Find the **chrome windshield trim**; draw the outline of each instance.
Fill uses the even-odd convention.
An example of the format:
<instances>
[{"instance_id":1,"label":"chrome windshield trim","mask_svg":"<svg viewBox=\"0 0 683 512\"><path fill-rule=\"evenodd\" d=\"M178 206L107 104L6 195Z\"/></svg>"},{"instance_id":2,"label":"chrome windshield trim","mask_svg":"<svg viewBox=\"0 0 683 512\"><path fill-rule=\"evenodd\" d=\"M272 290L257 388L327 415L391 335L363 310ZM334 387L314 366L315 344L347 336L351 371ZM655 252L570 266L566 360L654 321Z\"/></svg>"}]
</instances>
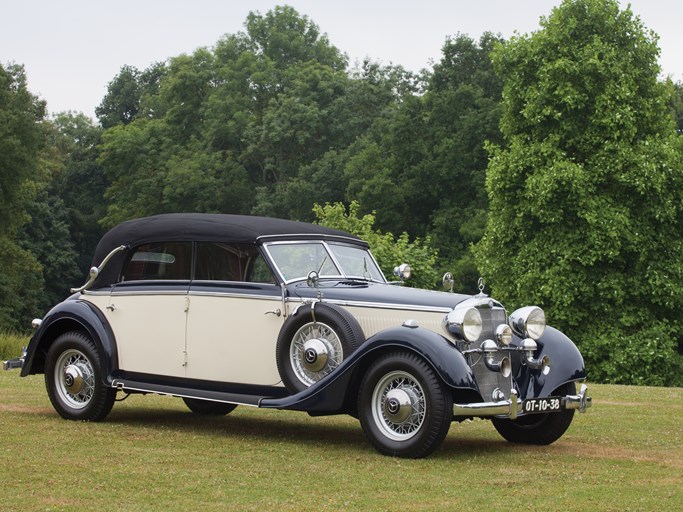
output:
<instances>
[{"instance_id":1,"label":"chrome windshield trim","mask_svg":"<svg viewBox=\"0 0 683 512\"><path fill-rule=\"evenodd\" d=\"M346 241L341 238L329 239L331 240L315 239L310 239L284 240L280 239L270 242L263 243L263 249L274 269L275 269L282 284L286 285L307 280L307 276L300 276L287 280L284 279L284 275L269 249L271 246L282 245L318 244L322 245L336 268L341 273L337 274L320 274L320 280L333 279L361 280L364 282L372 282L386 284L387 282L382 272L380 267L372 254L367 248L356 243L348 243L346 244L360 249L364 249L370 260L374 265L377 272L384 280L369 279L359 276L349 275L345 274L343 269L330 245L338 244L342 244Z\"/></svg>"}]
</instances>

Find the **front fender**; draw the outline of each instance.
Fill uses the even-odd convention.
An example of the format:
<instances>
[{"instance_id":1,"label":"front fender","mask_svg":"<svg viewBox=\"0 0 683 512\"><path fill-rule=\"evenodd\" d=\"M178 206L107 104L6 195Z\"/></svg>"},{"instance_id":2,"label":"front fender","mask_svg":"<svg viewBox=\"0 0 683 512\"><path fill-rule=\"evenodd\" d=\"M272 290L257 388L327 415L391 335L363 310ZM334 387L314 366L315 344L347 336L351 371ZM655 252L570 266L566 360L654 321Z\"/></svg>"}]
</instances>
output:
<instances>
[{"instance_id":1,"label":"front fender","mask_svg":"<svg viewBox=\"0 0 683 512\"><path fill-rule=\"evenodd\" d=\"M21 377L33 374L44 373L46 356L52 342L62 334L69 331L78 330L86 332L96 345L101 356L101 370L106 384L111 384L111 375L118 367L118 358L114 334L108 322L100 310L89 302L75 298L66 300L52 308L43 319L41 324L32 337L27 348L27 354L21 372Z\"/></svg>"},{"instance_id":2,"label":"front fender","mask_svg":"<svg viewBox=\"0 0 683 512\"><path fill-rule=\"evenodd\" d=\"M478 389L471 369L462 355L454 346L443 337L429 330L416 327L401 326L384 330L370 337L355 351L332 373L317 383L298 393L282 398L261 400L258 406L266 408L288 409L312 412L332 412L342 410L346 401L347 392L352 386L354 379L360 379L365 369L382 354L398 349L416 353L432 366L444 383L455 389Z\"/></svg>"},{"instance_id":3,"label":"front fender","mask_svg":"<svg viewBox=\"0 0 683 512\"><path fill-rule=\"evenodd\" d=\"M546 327L544 334L537 342L538 348L534 357L540 359L547 354L550 358L550 371L546 376L537 372L522 371L516 376L517 383L521 394L520 398L543 397L551 396L554 390L567 382L584 380L586 376L584 361L576 345L563 332L551 327ZM517 345L521 344L521 339L515 338L512 344Z\"/></svg>"}]
</instances>

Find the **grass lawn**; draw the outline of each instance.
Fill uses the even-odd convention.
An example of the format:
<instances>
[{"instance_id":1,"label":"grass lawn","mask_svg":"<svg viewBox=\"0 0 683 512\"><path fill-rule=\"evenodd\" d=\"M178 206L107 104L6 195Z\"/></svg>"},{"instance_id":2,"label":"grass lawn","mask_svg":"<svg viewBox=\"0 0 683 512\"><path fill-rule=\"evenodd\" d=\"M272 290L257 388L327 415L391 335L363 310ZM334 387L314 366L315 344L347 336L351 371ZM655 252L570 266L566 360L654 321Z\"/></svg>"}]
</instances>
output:
<instances>
[{"instance_id":1,"label":"grass lawn","mask_svg":"<svg viewBox=\"0 0 683 512\"><path fill-rule=\"evenodd\" d=\"M102 423L84 423L62 420L52 408L46 394L42 375L20 378L16 371L0 372L0 476L5 510L231 510L278 511L361 510L412 511L435 510L665 511L683 508L683 389L589 385L594 407L585 414L578 414L566 435L550 447L515 446L501 439L488 421L479 420L453 424L442 448L425 460L403 460L378 455L366 440L357 421L347 416L313 418L303 413L239 408L226 417L208 419L191 415L180 399L160 396L132 396L117 405Z\"/></svg>"}]
</instances>

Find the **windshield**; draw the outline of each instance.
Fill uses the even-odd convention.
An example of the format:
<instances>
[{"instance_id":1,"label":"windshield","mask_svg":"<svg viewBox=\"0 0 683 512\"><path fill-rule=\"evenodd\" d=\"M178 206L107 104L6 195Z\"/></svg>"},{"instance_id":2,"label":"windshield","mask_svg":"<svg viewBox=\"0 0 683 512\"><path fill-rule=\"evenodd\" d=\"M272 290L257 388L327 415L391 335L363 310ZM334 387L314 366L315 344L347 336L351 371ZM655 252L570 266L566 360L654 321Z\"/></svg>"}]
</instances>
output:
<instances>
[{"instance_id":1,"label":"windshield","mask_svg":"<svg viewBox=\"0 0 683 512\"><path fill-rule=\"evenodd\" d=\"M266 250L285 282L306 278L311 271L316 271L320 277L342 277L385 282L384 277L369 252L361 247L337 243L313 242L289 242L285 243L273 243L266 245Z\"/></svg>"}]
</instances>

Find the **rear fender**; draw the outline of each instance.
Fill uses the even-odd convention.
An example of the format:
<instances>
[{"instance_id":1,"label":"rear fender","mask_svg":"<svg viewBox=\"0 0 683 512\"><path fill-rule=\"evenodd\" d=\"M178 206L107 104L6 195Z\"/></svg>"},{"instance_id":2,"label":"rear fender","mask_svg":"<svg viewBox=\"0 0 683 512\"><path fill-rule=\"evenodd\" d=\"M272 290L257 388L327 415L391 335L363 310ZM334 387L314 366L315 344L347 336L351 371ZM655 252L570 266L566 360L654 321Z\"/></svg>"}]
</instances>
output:
<instances>
[{"instance_id":1,"label":"rear fender","mask_svg":"<svg viewBox=\"0 0 683 512\"><path fill-rule=\"evenodd\" d=\"M108 322L100 310L89 302L78 299L69 299L59 304L49 311L43 319L41 324L32 337L27 348L27 353L21 373L21 377L33 374L44 373L46 356L51 345L61 334L71 331L83 331L93 340L101 354L101 369L106 385L111 384L111 377L118 365L118 358L114 334Z\"/></svg>"}]
</instances>

